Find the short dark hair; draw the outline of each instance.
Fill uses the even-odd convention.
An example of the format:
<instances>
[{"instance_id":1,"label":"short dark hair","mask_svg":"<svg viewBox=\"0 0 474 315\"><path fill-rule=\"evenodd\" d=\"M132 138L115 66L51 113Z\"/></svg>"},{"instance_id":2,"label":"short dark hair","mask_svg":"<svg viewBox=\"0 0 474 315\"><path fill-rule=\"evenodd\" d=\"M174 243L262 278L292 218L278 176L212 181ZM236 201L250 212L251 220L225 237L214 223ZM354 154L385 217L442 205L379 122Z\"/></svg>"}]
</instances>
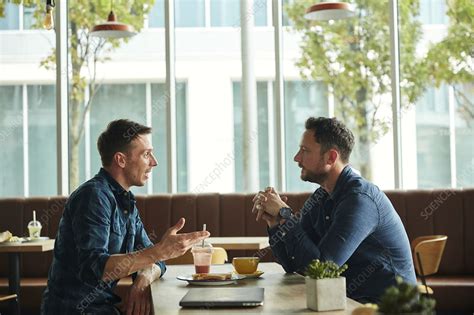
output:
<instances>
[{"instance_id":1,"label":"short dark hair","mask_svg":"<svg viewBox=\"0 0 474 315\"><path fill-rule=\"evenodd\" d=\"M305 126L306 130L312 130L314 133L315 141L321 145L323 154L329 150L329 149L334 148L338 150L342 161L346 163L348 162L354 145L354 137L351 131L341 122L335 118L317 117L319 118L311 117L306 120Z\"/></svg>"},{"instance_id":2,"label":"short dark hair","mask_svg":"<svg viewBox=\"0 0 474 315\"><path fill-rule=\"evenodd\" d=\"M117 152L127 152L130 148L130 143L140 135L147 134L151 134L152 128L127 119L118 119L120 120L115 120L109 123L105 131L102 132L99 137L97 143L98 150L101 157L102 165L105 166L110 166L112 162L114 154Z\"/></svg>"}]
</instances>

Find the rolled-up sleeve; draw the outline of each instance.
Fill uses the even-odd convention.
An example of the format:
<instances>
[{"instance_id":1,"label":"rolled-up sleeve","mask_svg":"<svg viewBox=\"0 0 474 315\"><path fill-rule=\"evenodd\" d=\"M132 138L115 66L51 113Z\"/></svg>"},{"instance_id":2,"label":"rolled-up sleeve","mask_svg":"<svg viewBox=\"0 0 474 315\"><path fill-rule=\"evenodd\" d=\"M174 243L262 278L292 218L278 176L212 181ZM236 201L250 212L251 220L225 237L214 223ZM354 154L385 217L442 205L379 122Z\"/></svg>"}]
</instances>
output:
<instances>
[{"instance_id":1,"label":"rolled-up sleeve","mask_svg":"<svg viewBox=\"0 0 474 315\"><path fill-rule=\"evenodd\" d=\"M150 240L147 234L138 212L139 211L136 211L137 215L136 220L136 233L135 246L134 250L138 250L153 246L153 244ZM167 268L165 262L163 261L159 261L155 263L159 268L160 266L161 273L160 277L162 277L165 273Z\"/></svg>"},{"instance_id":2,"label":"rolled-up sleeve","mask_svg":"<svg viewBox=\"0 0 474 315\"><path fill-rule=\"evenodd\" d=\"M104 192L91 188L82 192L84 195L77 199L76 204L72 206L75 208L74 215L72 219L72 226L74 238L78 253L79 277L84 283L95 284L102 279L106 263L110 255L108 251L110 229L111 221L110 223L112 203Z\"/></svg>"}]
</instances>

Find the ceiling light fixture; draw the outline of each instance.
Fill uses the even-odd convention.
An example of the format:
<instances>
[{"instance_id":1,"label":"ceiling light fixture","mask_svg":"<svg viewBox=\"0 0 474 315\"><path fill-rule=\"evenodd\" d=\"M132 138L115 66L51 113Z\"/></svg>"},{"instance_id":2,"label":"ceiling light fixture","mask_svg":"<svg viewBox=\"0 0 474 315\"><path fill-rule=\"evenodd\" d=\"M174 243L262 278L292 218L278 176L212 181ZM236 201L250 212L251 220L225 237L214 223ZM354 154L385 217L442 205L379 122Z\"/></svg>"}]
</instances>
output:
<instances>
[{"instance_id":1,"label":"ceiling light fixture","mask_svg":"<svg viewBox=\"0 0 474 315\"><path fill-rule=\"evenodd\" d=\"M352 5L348 3L344 2L334 1L329 2L321 2L313 5L307 9L304 16L306 19L320 21L337 20L342 19L349 18L354 16L354 11Z\"/></svg>"},{"instance_id":2,"label":"ceiling light fixture","mask_svg":"<svg viewBox=\"0 0 474 315\"><path fill-rule=\"evenodd\" d=\"M108 16L107 22L101 24L95 25L92 29L90 33L91 36L95 36L108 39L109 38L124 38L131 37L137 34L134 30L132 26L122 23L117 22L116 14L113 11L113 1L111 1L111 10Z\"/></svg>"},{"instance_id":3,"label":"ceiling light fixture","mask_svg":"<svg viewBox=\"0 0 474 315\"><path fill-rule=\"evenodd\" d=\"M53 9L55 7L55 3L54 0L47 0L46 3L46 12L43 22L43 27L48 30L50 30L54 28Z\"/></svg>"}]
</instances>

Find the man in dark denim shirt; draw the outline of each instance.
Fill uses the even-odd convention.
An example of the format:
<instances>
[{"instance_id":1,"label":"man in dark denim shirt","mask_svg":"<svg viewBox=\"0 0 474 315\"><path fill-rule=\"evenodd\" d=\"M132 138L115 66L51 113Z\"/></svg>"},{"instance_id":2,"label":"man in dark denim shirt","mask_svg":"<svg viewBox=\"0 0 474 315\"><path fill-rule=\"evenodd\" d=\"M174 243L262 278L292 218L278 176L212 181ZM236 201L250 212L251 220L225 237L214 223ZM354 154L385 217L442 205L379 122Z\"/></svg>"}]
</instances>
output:
<instances>
[{"instance_id":1,"label":"man in dark denim shirt","mask_svg":"<svg viewBox=\"0 0 474 315\"><path fill-rule=\"evenodd\" d=\"M299 150L294 159L302 169L301 178L307 181L318 183L321 187L310 196L299 213L294 214L285 202L287 198L282 198L270 187L256 195L253 212L257 212L257 220L263 218L267 223L270 243L273 253L287 272L304 272L308 264L314 259L325 261L333 261L339 265L346 263L350 266L344 274L347 280L346 287L348 296L361 302L377 302L387 287L396 284L396 276L400 276L409 283L416 284L415 275L408 238L400 218L384 193L352 170L348 163L354 140L352 133L340 122L335 119L323 118L309 118L306 123L306 130L303 135Z\"/></svg>"},{"instance_id":2,"label":"man in dark denim shirt","mask_svg":"<svg viewBox=\"0 0 474 315\"><path fill-rule=\"evenodd\" d=\"M137 209L134 195L128 190L132 186L143 186L150 175L151 169L157 165L148 136L151 132L151 128L126 120L118 120L111 122L98 139L98 148L101 156L103 167L95 177L81 185L68 199L60 222L55 244L53 262L49 272L48 285L44 293L41 310L42 314L121 314L116 305L121 299L113 293L118 280L129 275L133 276L134 280L122 309L129 314L151 314L150 284L165 273L166 267L163 261L184 254L191 245L207 237L208 233L200 232L176 234L184 225L183 218L166 232L160 242L154 245L147 235Z\"/></svg>"}]
</instances>

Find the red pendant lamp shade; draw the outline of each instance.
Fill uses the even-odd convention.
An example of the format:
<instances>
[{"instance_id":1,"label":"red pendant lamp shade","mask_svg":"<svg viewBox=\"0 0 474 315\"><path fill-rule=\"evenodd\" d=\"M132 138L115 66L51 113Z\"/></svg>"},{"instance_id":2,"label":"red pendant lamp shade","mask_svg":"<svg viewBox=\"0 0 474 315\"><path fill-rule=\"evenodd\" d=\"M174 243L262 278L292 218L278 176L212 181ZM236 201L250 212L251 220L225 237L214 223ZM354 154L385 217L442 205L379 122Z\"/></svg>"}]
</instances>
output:
<instances>
[{"instance_id":1,"label":"red pendant lamp shade","mask_svg":"<svg viewBox=\"0 0 474 315\"><path fill-rule=\"evenodd\" d=\"M90 34L93 36L104 38L122 38L131 37L137 34L136 33L133 28L133 27L126 24L121 23L117 22L117 18L111 10L108 16L107 22L103 23L104 24L99 24L93 27Z\"/></svg>"}]
</instances>

